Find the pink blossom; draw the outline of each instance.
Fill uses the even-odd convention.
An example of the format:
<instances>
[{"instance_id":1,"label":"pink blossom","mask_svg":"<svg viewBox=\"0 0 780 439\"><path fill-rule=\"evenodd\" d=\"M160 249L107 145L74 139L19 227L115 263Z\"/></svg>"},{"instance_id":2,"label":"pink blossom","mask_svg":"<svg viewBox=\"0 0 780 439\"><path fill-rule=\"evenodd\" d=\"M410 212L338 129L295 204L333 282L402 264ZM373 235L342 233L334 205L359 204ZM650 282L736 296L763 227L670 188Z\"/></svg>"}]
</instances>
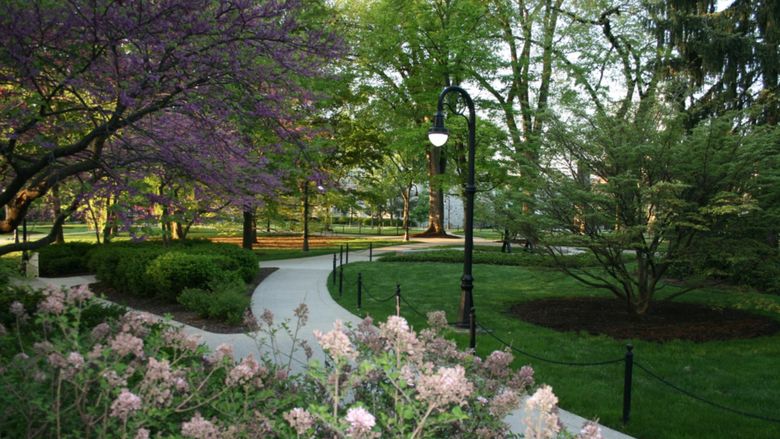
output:
<instances>
[{"instance_id":1,"label":"pink blossom","mask_svg":"<svg viewBox=\"0 0 780 439\"><path fill-rule=\"evenodd\" d=\"M226 386L232 386L238 384L246 384L259 373L259 365L254 359L252 355L246 357L228 373L225 382Z\"/></svg>"},{"instance_id":2,"label":"pink blossom","mask_svg":"<svg viewBox=\"0 0 780 439\"><path fill-rule=\"evenodd\" d=\"M170 382L173 377L168 360L164 359L159 361L152 357L151 356L148 360L147 370L145 374L144 381L150 382L159 381L166 383Z\"/></svg>"},{"instance_id":3,"label":"pink blossom","mask_svg":"<svg viewBox=\"0 0 780 439\"><path fill-rule=\"evenodd\" d=\"M421 344L417 338L416 334L411 329L405 319L399 316L390 316L386 322L380 324L380 334L392 342L396 349L409 355L418 356L422 354Z\"/></svg>"},{"instance_id":4,"label":"pink blossom","mask_svg":"<svg viewBox=\"0 0 780 439\"><path fill-rule=\"evenodd\" d=\"M302 408L296 407L283 415L284 419L295 429L298 435L302 435L314 425L314 419L310 413Z\"/></svg>"},{"instance_id":5,"label":"pink blossom","mask_svg":"<svg viewBox=\"0 0 780 439\"><path fill-rule=\"evenodd\" d=\"M182 423L182 436L198 439L216 439L220 437L219 429L212 423L201 416L200 413L196 413L196 415L187 422Z\"/></svg>"},{"instance_id":6,"label":"pink blossom","mask_svg":"<svg viewBox=\"0 0 780 439\"><path fill-rule=\"evenodd\" d=\"M597 420L592 422L592 420L584 423L583 427L579 433L576 437L576 439L603 439L602 431L599 425Z\"/></svg>"},{"instance_id":7,"label":"pink blossom","mask_svg":"<svg viewBox=\"0 0 780 439\"><path fill-rule=\"evenodd\" d=\"M216 349L208 358L208 362L216 364L222 363L225 358L232 360L233 358L233 349L232 345L226 344L224 343L219 345Z\"/></svg>"},{"instance_id":8,"label":"pink blossom","mask_svg":"<svg viewBox=\"0 0 780 439\"><path fill-rule=\"evenodd\" d=\"M430 328L439 331L447 327L448 325L446 314L444 311L433 311L427 313L427 322Z\"/></svg>"},{"instance_id":9,"label":"pink blossom","mask_svg":"<svg viewBox=\"0 0 780 439\"><path fill-rule=\"evenodd\" d=\"M510 381L510 386L516 389L525 389L534 385L534 369L530 366L524 366L514 374Z\"/></svg>"},{"instance_id":10,"label":"pink blossom","mask_svg":"<svg viewBox=\"0 0 780 439\"><path fill-rule=\"evenodd\" d=\"M492 375L496 377L507 377L511 371L510 365L514 358L511 353L503 351L493 351L485 360L483 367Z\"/></svg>"},{"instance_id":11,"label":"pink blossom","mask_svg":"<svg viewBox=\"0 0 780 439\"><path fill-rule=\"evenodd\" d=\"M119 376L117 372L113 370L105 370L101 375L111 387L121 387L127 385L127 381L123 378Z\"/></svg>"},{"instance_id":12,"label":"pink blossom","mask_svg":"<svg viewBox=\"0 0 780 439\"><path fill-rule=\"evenodd\" d=\"M466 379L465 374L465 369L460 364L453 367L440 367L435 374L422 374L417 381L418 394L417 398L425 401L434 406L439 407L452 403L460 404L464 399L470 395L474 388L473 384Z\"/></svg>"},{"instance_id":13,"label":"pink blossom","mask_svg":"<svg viewBox=\"0 0 780 439\"><path fill-rule=\"evenodd\" d=\"M146 336L149 332L149 326L155 322L155 318L148 314L135 311L129 311L122 316L121 323L121 332L126 332L141 337Z\"/></svg>"},{"instance_id":14,"label":"pink blossom","mask_svg":"<svg viewBox=\"0 0 780 439\"><path fill-rule=\"evenodd\" d=\"M348 436L357 437L362 437L372 430L375 424L375 417L362 407L349 408L345 419L351 425L347 431Z\"/></svg>"},{"instance_id":15,"label":"pink blossom","mask_svg":"<svg viewBox=\"0 0 780 439\"><path fill-rule=\"evenodd\" d=\"M10 305L9 310L11 314L12 314L17 318L21 320L24 320L26 316L26 312L23 304L18 301L15 301Z\"/></svg>"},{"instance_id":16,"label":"pink blossom","mask_svg":"<svg viewBox=\"0 0 780 439\"><path fill-rule=\"evenodd\" d=\"M143 357L143 349L144 345L143 340L129 333L123 332L116 335L110 344L111 349L115 351L120 356L124 356L131 353L138 357Z\"/></svg>"},{"instance_id":17,"label":"pink blossom","mask_svg":"<svg viewBox=\"0 0 780 439\"><path fill-rule=\"evenodd\" d=\"M70 378L76 375L83 367L85 363L83 356L77 352L71 352L67 355L65 366L63 369L63 374L65 378Z\"/></svg>"},{"instance_id":18,"label":"pink blossom","mask_svg":"<svg viewBox=\"0 0 780 439\"><path fill-rule=\"evenodd\" d=\"M67 365L67 361L64 356L60 353L55 351L48 354L47 359L50 365L55 368L60 369L64 369Z\"/></svg>"},{"instance_id":19,"label":"pink blossom","mask_svg":"<svg viewBox=\"0 0 780 439\"><path fill-rule=\"evenodd\" d=\"M301 303L298 307L296 307L294 311L294 315L299 319L298 324L301 326L305 326L308 321L308 314L309 312L308 307L305 303Z\"/></svg>"},{"instance_id":20,"label":"pink blossom","mask_svg":"<svg viewBox=\"0 0 780 439\"><path fill-rule=\"evenodd\" d=\"M139 428L136 433L134 439L149 439L150 435L150 431L147 429L143 428Z\"/></svg>"},{"instance_id":21,"label":"pink blossom","mask_svg":"<svg viewBox=\"0 0 780 439\"><path fill-rule=\"evenodd\" d=\"M111 405L111 416L116 417L124 421L134 412L140 410L142 406L140 398L127 389L123 389L119 396L115 399Z\"/></svg>"},{"instance_id":22,"label":"pink blossom","mask_svg":"<svg viewBox=\"0 0 780 439\"><path fill-rule=\"evenodd\" d=\"M498 418L502 418L509 414L510 412L519 407L520 399L518 393L510 389L504 389L490 401L490 413Z\"/></svg>"},{"instance_id":23,"label":"pink blossom","mask_svg":"<svg viewBox=\"0 0 780 439\"><path fill-rule=\"evenodd\" d=\"M72 288L68 293L66 297L66 303L70 305L78 305L93 297L93 295L86 284L83 284L79 286Z\"/></svg>"},{"instance_id":24,"label":"pink blossom","mask_svg":"<svg viewBox=\"0 0 780 439\"><path fill-rule=\"evenodd\" d=\"M560 430L559 422L557 412L557 405L558 399L553 393L550 386L544 385L533 394L530 398L526 400L526 406L524 422L526 426L525 433L525 437L531 439L540 439L555 438Z\"/></svg>"},{"instance_id":25,"label":"pink blossom","mask_svg":"<svg viewBox=\"0 0 780 439\"><path fill-rule=\"evenodd\" d=\"M268 309L264 309L262 314L261 314L260 318L266 325L270 327L273 326L274 316L272 312Z\"/></svg>"},{"instance_id":26,"label":"pink blossom","mask_svg":"<svg viewBox=\"0 0 780 439\"><path fill-rule=\"evenodd\" d=\"M93 340L101 340L107 336L111 333L111 328L106 322L102 322L93 328L91 332L91 336Z\"/></svg>"},{"instance_id":27,"label":"pink blossom","mask_svg":"<svg viewBox=\"0 0 780 439\"><path fill-rule=\"evenodd\" d=\"M357 356L357 353L354 348L348 337L343 330L343 324L341 320L336 320L331 331L324 334L318 330L313 331L315 337L325 351L327 351L335 360L344 359L354 360Z\"/></svg>"},{"instance_id":28,"label":"pink blossom","mask_svg":"<svg viewBox=\"0 0 780 439\"><path fill-rule=\"evenodd\" d=\"M39 302L38 309L39 312L45 314L51 314L58 315L63 313L65 308L64 300L65 300L64 292L60 289L49 287L44 292L44 299Z\"/></svg>"}]
</instances>

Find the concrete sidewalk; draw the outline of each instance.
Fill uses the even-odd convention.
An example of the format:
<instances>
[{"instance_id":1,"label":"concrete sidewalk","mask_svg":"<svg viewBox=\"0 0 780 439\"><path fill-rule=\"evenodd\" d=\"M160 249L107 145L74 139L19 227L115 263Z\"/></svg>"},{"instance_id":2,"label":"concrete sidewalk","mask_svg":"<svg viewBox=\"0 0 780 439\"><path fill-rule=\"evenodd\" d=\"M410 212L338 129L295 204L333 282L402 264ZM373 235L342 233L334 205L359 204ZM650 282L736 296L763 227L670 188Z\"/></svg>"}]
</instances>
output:
<instances>
[{"instance_id":1,"label":"concrete sidewalk","mask_svg":"<svg viewBox=\"0 0 780 439\"><path fill-rule=\"evenodd\" d=\"M327 279L332 269L333 256L328 254L306 258L262 262L263 267L278 267L279 269L263 280L253 293L251 307L255 316L260 316L266 308L272 312L277 323L285 319L295 322L294 309L303 302L310 310L308 324L299 331L298 338L306 340L313 349L314 357L322 361L325 357L313 335L315 329L325 332L331 329L336 319L357 324L360 319L336 303L330 296L327 286ZM197 336L212 349L223 343L232 344L237 358L259 353L255 341L243 334L218 334L183 325L185 332ZM306 360L302 352L297 352L291 360L286 354L291 351L292 339L285 334L278 334L274 348L267 346L259 347L263 352L279 351L278 362L290 362L294 371L301 372L305 366ZM374 249L374 255L459 243L464 241L455 239L423 239L421 243L411 244L400 243L396 246ZM54 285L71 286L94 282L93 275L67 278L40 278L30 282L35 286ZM559 415L564 426L573 434L578 433L586 419L561 409ZM522 433L524 429L522 408L509 415L506 419L514 432ZM603 437L607 439L631 439L631 437L602 426ZM368 261L368 251L350 252L349 262ZM489 242L475 238L475 243L483 244Z\"/></svg>"}]
</instances>

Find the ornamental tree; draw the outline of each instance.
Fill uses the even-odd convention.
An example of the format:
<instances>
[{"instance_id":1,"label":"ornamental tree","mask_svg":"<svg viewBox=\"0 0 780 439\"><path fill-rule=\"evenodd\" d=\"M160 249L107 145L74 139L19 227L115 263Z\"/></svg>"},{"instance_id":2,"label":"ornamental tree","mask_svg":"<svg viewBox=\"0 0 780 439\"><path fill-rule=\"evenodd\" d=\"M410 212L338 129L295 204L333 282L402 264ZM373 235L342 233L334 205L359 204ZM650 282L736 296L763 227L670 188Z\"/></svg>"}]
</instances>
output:
<instances>
[{"instance_id":1,"label":"ornamental tree","mask_svg":"<svg viewBox=\"0 0 780 439\"><path fill-rule=\"evenodd\" d=\"M230 159L260 157L248 155L240 134L231 128L242 116L275 120L279 135L285 136L284 124L309 107L315 98L304 91L295 78L322 74L323 61L339 53L337 41L312 23L300 24L295 17L303 8L298 1L248 1L172 0L157 2L138 0L116 1L25 1L3 0L0 21L0 173L0 205L7 211L0 223L0 233L10 233L21 223L31 205L59 183L91 171L111 175L120 164L135 166L139 160L161 158L201 175L230 175L233 168L221 169L224 151L233 149ZM38 241L0 247L0 254L39 247L51 241L64 220L78 205L78 197L55 218L51 234ZM211 132L211 136L188 136L185 141L169 141L192 132ZM261 159L251 167L263 168Z\"/></svg>"}]
</instances>

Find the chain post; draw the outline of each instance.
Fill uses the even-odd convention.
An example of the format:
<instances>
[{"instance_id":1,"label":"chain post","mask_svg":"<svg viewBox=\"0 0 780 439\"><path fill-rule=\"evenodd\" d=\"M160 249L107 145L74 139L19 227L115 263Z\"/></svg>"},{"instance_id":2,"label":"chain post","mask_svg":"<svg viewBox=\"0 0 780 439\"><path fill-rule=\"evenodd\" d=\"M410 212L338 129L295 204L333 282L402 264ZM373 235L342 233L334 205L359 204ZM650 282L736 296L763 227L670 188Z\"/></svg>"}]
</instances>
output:
<instances>
[{"instance_id":1,"label":"chain post","mask_svg":"<svg viewBox=\"0 0 780 439\"><path fill-rule=\"evenodd\" d=\"M357 308L360 309L362 308L362 273L358 272L357 283Z\"/></svg>"},{"instance_id":2,"label":"chain post","mask_svg":"<svg viewBox=\"0 0 780 439\"><path fill-rule=\"evenodd\" d=\"M623 424L627 424L630 418L631 406L632 383L633 363L633 344L626 344L625 364L624 379L623 411L622 420Z\"/></svg>"}]
</instances>

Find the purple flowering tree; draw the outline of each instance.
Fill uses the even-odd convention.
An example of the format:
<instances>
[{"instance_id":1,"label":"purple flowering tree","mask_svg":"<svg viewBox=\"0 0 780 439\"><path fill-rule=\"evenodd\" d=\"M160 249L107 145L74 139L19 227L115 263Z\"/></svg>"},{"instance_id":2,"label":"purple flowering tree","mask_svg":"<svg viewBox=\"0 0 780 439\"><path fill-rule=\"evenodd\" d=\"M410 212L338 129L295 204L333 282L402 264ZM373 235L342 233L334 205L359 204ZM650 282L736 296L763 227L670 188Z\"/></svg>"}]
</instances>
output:
<instances>
[{"instance_id":1,"label":"purple flowering tree","mask_svg":"<svg viewBox=\"0 0 780 439\"><path fill-rule=\"evenodd\" d=\"M239 181L244 194L267 189L274 181L272 173L264 172L263 149L237 128L241 119L270 119L277 135L286 136L285 128L313 104L315 98L304 90L297 78L322 75L324 61L338 55L340 47L334 38L311 23L300 24L296 19L304 9L302 2L279 0L257 1L168 0L162 1L32 1L26 2L5 1L0 20L0 204L6 211L0 222L0 234L15 231L32 205L58 184L77 177L118 177L124 170L147 166L150 161L182 169L207 186L229 187ZM81 197L74 197L55 218L51 233L38 241L1 246L0 253L36 248L51 242L67 216L77 208Z\"/></svg>"}]
</instances>

